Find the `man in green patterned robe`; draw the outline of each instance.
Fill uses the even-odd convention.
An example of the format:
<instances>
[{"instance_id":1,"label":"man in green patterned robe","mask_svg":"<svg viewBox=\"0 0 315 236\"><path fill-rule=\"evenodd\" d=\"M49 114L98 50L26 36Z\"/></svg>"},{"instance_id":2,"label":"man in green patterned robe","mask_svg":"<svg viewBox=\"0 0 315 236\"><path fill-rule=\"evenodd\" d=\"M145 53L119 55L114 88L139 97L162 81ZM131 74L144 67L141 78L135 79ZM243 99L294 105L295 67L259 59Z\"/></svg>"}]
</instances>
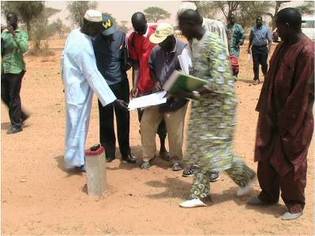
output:
<instances>
[{"instance_id":1,"label":"man in green patterned robe","mask_svg":"<svg viewBox=\"0 0 315 236\"><path fill-rule=\"evenodd\" d=\"M200 78L208 81L207 85L199 90L185 96L199 98L192 101L191 115L189 123L188 138L188 145L185 159L188 164L194 164L200 167L195 173L191 194L191 199L180 204L181 207L188 207L207 206L204 202L205 198L209 195L210 188L209 181L209 172L216 171L225 171L240 188L236 195L240 196L246 194L250 191L252 183L255 177L254 171L247 167L243 160L235 155L232 149L233 135L235 124L235 112L237 103L234 88L234 79L232 75L230 65L226 51L226 48L217 35L205 30L202 26L202 18L197 11L188 10L178 16L179 26L184 36L191 42L192 56L192 74Z\"/></svg>"},{"instance_id":2,"label":"man in green patterned robe","mask_svg":"<svg viewBox=\"0 0 315 236\"><path fill-rule=\"evenodd\" d=\"M237 59L240 55L240 45L243 45L245 37L243 27L235 22L235 17L232 13L229 17L229 21L226 27L227 35L228 39L229 51L230 55L233 55L237 57Z\"/></svg>"}]
</instances>

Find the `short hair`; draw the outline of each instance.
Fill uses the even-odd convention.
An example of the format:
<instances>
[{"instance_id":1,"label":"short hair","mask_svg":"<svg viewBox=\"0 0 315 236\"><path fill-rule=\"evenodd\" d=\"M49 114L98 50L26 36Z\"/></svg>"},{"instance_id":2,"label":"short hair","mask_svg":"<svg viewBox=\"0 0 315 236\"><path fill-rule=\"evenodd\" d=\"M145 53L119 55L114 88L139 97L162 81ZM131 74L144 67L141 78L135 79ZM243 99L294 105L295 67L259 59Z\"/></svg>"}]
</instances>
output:
<instances>
[{"instance_id":1,"label":"short hair","mask_svg":"<svg viewBox=\"0 0 315 236\"><path fill-rule=\"evenodd\" d=\"M198 24L202 25L203 19L202 17L197 10L187 9L178 16L178 18L180 21L184 21L191 24Z\"/></svg>"},{"instance_id":2,"label":"short hair","mask_svg":"<svg viewBox=\"0 0 315 236\"><path fill-rule=\"evenodd\" d=\"M18 19L18 17L16 13L12 12L8 12L6 15L6 19L11 18L15 18L13 19L17 21Z\"/></svg>"},{"instance_id":3,"label":"short hair","mask_svg":"<svg viewBox=\"0 0 315 236\"><path fill-rule=\"evenodd\" d=\"M276 17L276 21L277 23L288 24L290 28L297 30L300 30L301 28L302 18L300 12L295 8L284 8L277 13Z\"/></svg>"},{"instance_id":4,"label":"short hair","mask_svg":"<svg viewBox=\"0 0 315 236\"><path fill-rule=\"evenodd\" d=\"M146 22L146 18L144 14L145 13L139 12L137 12L133 14L131 18L132 24L134 24L140 21L140 22L144 21L142 22Z\"/></svg>"}]
</instances>

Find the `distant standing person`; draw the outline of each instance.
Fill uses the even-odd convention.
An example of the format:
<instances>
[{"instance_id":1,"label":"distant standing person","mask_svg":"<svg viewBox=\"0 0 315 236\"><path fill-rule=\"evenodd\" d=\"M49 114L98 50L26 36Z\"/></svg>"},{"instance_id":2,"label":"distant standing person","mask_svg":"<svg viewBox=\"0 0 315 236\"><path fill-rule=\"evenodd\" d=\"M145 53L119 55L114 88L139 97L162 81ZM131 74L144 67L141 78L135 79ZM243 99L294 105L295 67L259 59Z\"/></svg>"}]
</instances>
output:
<instances>
[{"instance_id":1,"label":"distant standing person","mask_svg":"<svg viewBox=\"0 0 315 236\"><path fill-rule=\"evenodd\" d=\"M21 88L22 80L26 70L23 55L28 49L28 34L22 30L18 28L18 16L14 13L8 13L6 17L7 23L7 27L3 31L1 35L1 54L2 58L1 81L1 98L4 103L8 108L9 112L9 116L11 125L7 132L8 134L12 134L17 133L22 131L23 122L30 116L22 109L21 104L20 92Z\"/></svg>"},{"instance_id":2,"label":"distant standing person","mask_svg":"<svg viewBox=\"0 0 315 236\"><path fill-rule=\"evenodd\" d=\"M94 91L102 104L104 106L114 102L118 105L125 106L124 102L117 99L107 84L97 67L95 56L92 43L92 39L103 31L102 22L102 15L99 11L93 10L89 10L85 13L82 28L71 31L67 39L63 53L63 77L65 89L66 109L66 129L65 152L64 158L65 162L65 168L72 169L84 170L85 160L85 144L88 131L93 93Z\"/></svg>"},{"instance_id":3,"label":"distant standing person","mask_svg":"<svg viewBox=\"0 0 315 236\"><path fill-rule=\"evenodd\" d=\"M97 66L110 88L117 98L122 100L127 103L129 103L129 84L126 71L126 43L125 41L126 35L114 25L112 17L109 15L103 14L103 25L104 29L102 33L97 36L93 43ZM131 153L129 140L130 122L130 116L129 111L114 104L110 104L104 107L100 101L98 101L99 113L99 127L100 143L105 149L107 162L115 159L116 141L114 126L114 111L116 117L118 142L122 160L131 163L136 163L136 158Z\"/></svg>"},{"instance_id":4,"label":"distant standing person","mask_svg":"<svg viewBox=\"0 0 315 236\"><path fill-rule=\"evenodd\" d=\"M264 77L266 76L268 68L268 56L272 42L272 34L269 28L265 25L263 25L262 17L258 16L256 19L256 25L251 29L249 38L248 53L252 52L253 63L254 81L254 85L256 85L260 83L259 74L259 65L261 65L262 72Z\"/></svg>"},{"instance_id":5,"label":"distant standing person","mask_svg":"<svg viewBox=\"0 0 315 236\"><path fill-rule=\"evenodd\" d=\"M229 51L232 68L233 75L237 77L239 72L239 62L240 50L240 46L243 45L245 37L243 28L240 24L236 23L236 18L234 14L231 14L228 19L228 23L226 27L227 34L228 38Z\"/></svg>"},{"instance_id":6,"label":"distant standing person","mask_svg":"<svg viewBox=\"0 0 315 236\"><path fill-rule=\"evenodd\" d=\"M287 208L287 212L282 217L283 220L290 220L298 218L302 215L305 204L305 193L307 170L307 155L313 134L314 124L313 112L314 96L314 42L301 32L301 15L297 9L291 8L285 8L278 12L276 19L277 30L282 40L277 47L274 52L270 62L270 68L263 86L256 109L259 113L256 139L255 154L255 161L258 161L258 167L257 174L261 190L260 195L249 200L248 204L264 206L275 204L279 201L279 195L281 189L281 196Z\"/></svg>"},{"instance_id":7,"label":"distant standing person","mask_svg":"<svg viewBox=\"0 0 315 236\"><path fill-rule=\"evenodd\" d=\"M130 57L132 61L133 73L133 87L131 90L131 96L136 97L148 94L152 92L154 86L154 82L151 77L149 64L149 60L152 50L155 45L149 41L149 37L155 32L157 26L148 24L144 14L141 12L137 12L132 15L131 20L134 30L128 38L128 48ZM160 124L157 131L160 141L160 156L164 159L169 159L168 153L165 146L165 141L167 133L166 126L164 120ZM143 109L138 109L138 117L140 123L143 112Z\"/></svg>"}]
</instances>

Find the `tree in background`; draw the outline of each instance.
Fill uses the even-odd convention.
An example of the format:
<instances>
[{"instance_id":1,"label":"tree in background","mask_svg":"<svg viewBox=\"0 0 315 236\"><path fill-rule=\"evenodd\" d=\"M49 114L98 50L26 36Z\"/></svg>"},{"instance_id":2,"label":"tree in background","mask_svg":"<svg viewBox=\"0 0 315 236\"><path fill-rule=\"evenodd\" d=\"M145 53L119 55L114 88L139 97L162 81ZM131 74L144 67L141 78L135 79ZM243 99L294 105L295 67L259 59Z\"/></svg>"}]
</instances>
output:
<instances>
[{"instance_id":1,"label":"tree in background","mask_svg":"<svg viewBox=\"0 0 315 236\"><path fill-rule=\"evenodd\" d=\"M271 2L273 5L273 11L266 12L266 15L270 16L272 20L272 30L274 30L276 28L275 17L278 12L280 9L282 4L287 3L292 1L277 1L275 2ZM301 5L296 7L301 13L302 15L305 14L314 14L314 2L312 1L303 1L305 2Z\"/></svg>"},{"instance_id":2,"label":"tree in background","mask_svg":"<svg viewBox=\"0 0 315 236\"><path fill-rule=\"evenodd\" d=\"M217 1L213 2L205 1L197 1L196 4L199 11L203 17L213 18L219 11L225 16L226 22L231 14L236 15L239 23L246 29L255 24L255 20L257 16L261 15L267 15L271 17L272 30L275 28L275 16L281 8L281 5L285 3L292 2L290 1ZM302 5L295 7L300 10L301 14L314 14L314 5L312 1L305 1Z\"/></svg>"},{"instance_id":3,"label":"tree in background","mask_svg":"<svg viewBox=\"0 0 315 236\"><path fill-rule=\"evenodd\" d=\"M44 9L44 2L42 1L1 1L1 5L2 11L5 15L9 12L15 12L19 17L26 25L26 28L29 35L31 38L31 32L32 28L31 21L36 18L39 17Z\"/></svg>"},{"instance_id":4,"label":"tree in background","mask_svg":"<svg viewBox=\"0 0 315 236\"><path fill-rule=\"evenodd\" d=\"M227 23L229 18L233 14L236 16L237 20L244 28L248 28L254 23L257 16L262 15L270 9L271 5L269 2L257 1L221 1L213 2L201 1L196 3L199 12L205 17L211 18L219 12L221 12L224 16Z\"/></svg>"},{"instance_id":5,"label":"tree in background","mask_svg":"<svg viewBox=\"0 0 315 236\"><path fill-rule=\"evenodd\" d=\"M241 2L239 8L240 6L240 10L238 12L237 17L238 23L239 23L246 29L248 29L252 27L252 26L256 24L256 19L258 16L262 16L266 14L273 6L273 2L255 1L249 1L247 2Z\"/></svg>"},{"instance_id":6,"label":"tree in background","mask_svg":"<svg viewBox=\"0 0 315 236\"><path fill-rule=\"evenodd\" d=\"M118 28L122 31L127 34L129 30L128 25L127 27L128 21L124 20L123 20L121 22L120 20L120 25L118 25Z\"/></svg>"},{"instance_id":7,"label":"tree in background","mask_svg":"<svg viewBox=\"0 0 315 236\"><path fill-rule=\"evenodd\" d=\"M161 19L166 19L170 17L170 13L165 10L158 7L149 7L144 10L144 11L146 18L148 22L156 22Z\"/></svg>"},{"instance_id":8,"label":"tree in background","mask_svg":"<svg viewBox=\"0 0 315 236\"><path fill-rule=\"evenodd\" d=\"M85 13L88 9L95 9L97 5L97 2L83 1L72 1L67 4L67 9L69 10L70 14L70 16L69 16L74 25L81 26L83 22L83 18Z\"/></svg>"}]
</instances>

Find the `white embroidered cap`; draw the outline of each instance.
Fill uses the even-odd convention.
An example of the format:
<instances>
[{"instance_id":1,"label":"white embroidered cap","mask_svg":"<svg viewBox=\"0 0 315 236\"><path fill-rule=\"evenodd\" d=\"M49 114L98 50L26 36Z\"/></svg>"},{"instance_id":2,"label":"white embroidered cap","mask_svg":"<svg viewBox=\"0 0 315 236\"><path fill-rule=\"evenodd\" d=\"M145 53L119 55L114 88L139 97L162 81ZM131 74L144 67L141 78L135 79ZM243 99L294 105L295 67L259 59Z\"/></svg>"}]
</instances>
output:
<instances>
[{"instance_id":1,"label":"white embroidered cap","mask_svg":"<svg viewBox=\"0 0 315 236\"><path fill-rule=\"evenodd\" d=\"M87 10L84 16L84 19L88 20L86 21L95 22L102 22L102 13L96 10L90 9L91 10Z\"/></svg>"}]
</instances>

